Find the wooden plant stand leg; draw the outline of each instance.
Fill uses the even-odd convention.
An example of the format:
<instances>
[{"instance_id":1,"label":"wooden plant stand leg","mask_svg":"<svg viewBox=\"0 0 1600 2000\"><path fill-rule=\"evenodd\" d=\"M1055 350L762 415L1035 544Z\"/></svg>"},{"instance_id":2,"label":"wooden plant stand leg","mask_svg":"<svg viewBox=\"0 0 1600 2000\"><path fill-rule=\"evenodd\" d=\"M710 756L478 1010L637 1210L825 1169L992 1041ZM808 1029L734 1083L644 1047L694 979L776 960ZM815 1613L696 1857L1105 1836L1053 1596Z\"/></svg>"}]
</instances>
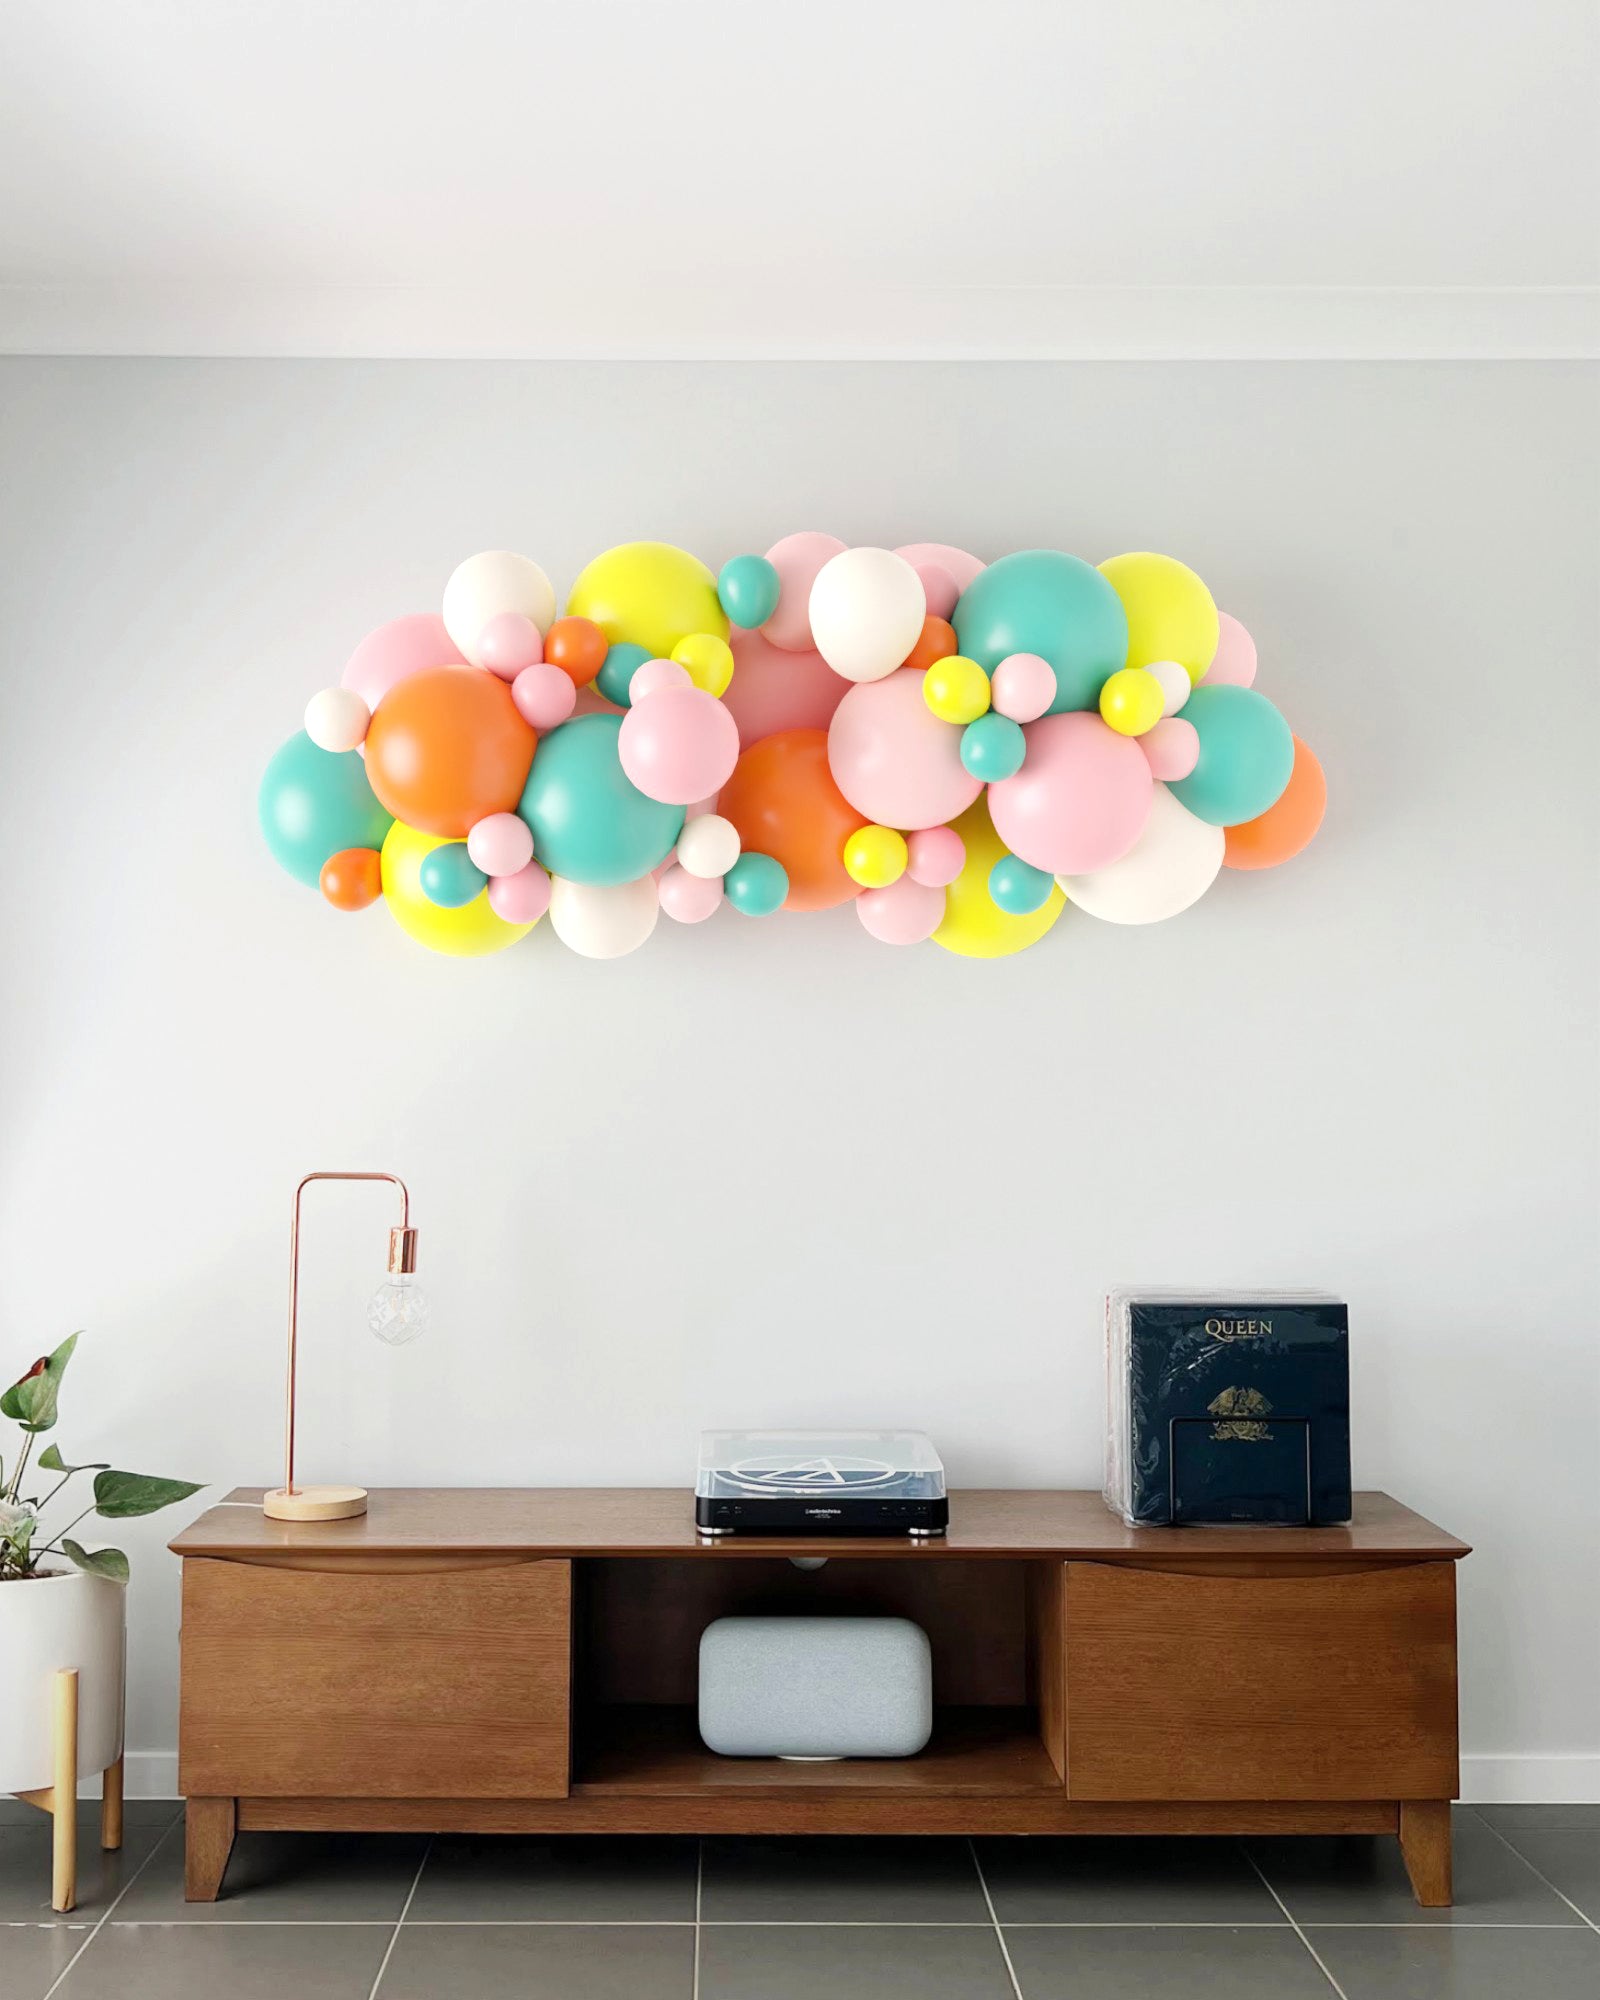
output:
<instances>
[{"instance_id":1,"label":"wooden plant stand leg","mask_svg":"<svg viewBox=\"0 0 1600 2000\"><path fill-rule=\"evenodd\" d=\"M108 1851L120 1849L123 1836L124 1759L120 1756L104 1771L101 1810L101 1847Z\"/></svg>"},{"instance_id":2,"label":"wooden plant stand leg","mask_svg":"<svg viewBox=\"0 0 1600 2000\"><path fill-rule=\"evenodd\" d=\"M76 1907L76 1811L78 1716L78 1675L75 1669L57 1670L52 1684L52 1785L14 1795L49 1814L52 1819L52 1907L60 1914Z\"/></svg>"},{"instance_id":3,"label":"wooden plant stand leg","mask_svg":"<svg viewBox=\"0 0 1600 2000\"><path fill-rule=\"evenodd\" d=\"M236 1833L236 1800L232 1797L190 1797L186 1803L185 1834L185 1901L210 1903L218 1898Z\"/></svg>"},{"instance_id":4,"label":"wooden plant stand leg","mask_svg":"<svg viewBox=\"0 0 1600 2000\"><path fill-rule=\"evenodd\" d=\"M1399 1838L1406 1869L1418 1904L1427 1908L1448 1907L1452 1902L1452 1849L1451 1806L1448 1800L1401 1801L1399 1808Z\"/></svg>"}]
</instances>

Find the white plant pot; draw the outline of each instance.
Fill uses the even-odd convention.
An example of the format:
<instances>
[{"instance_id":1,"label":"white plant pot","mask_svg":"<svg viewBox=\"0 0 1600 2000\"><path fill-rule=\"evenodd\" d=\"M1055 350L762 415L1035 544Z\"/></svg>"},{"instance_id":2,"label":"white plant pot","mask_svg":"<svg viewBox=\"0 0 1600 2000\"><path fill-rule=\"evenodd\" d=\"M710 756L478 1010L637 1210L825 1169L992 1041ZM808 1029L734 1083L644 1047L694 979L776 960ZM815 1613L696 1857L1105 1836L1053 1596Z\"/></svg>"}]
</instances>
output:
<instances>
[{"instance_id":1,"label":"white plant pot","mask_svg":"<svg viewBox=\"0 0 1600 2000\"><path fill-rule=\"evenodd\" d=\"M53 1678L60 1669L75 1668L78 1674L78 1777L96 1776L121 1756L124 1712L125 1588L117 1583L75 1571L0 1582L0 1793L40 1790L53 1782L51 1728Z\"/></svg>"}]
</instances>

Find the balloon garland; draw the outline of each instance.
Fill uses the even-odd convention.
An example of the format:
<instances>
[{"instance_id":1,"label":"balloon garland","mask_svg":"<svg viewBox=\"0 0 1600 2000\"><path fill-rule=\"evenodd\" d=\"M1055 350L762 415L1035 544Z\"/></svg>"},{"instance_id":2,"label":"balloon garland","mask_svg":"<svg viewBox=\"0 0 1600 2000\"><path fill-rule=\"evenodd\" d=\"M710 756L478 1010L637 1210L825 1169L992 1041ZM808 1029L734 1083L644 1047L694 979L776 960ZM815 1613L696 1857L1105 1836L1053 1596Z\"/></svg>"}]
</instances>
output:
<instances>
[{"instance_id":1,"label":"balloon garland","mask_svg":"<svg viewBox=\"0 0 1600 2000\"><path fill-rule=\"evenodd\" d=\"M598 555L574 581L563 616L545 571L522 555L489 551L464 561L447 581L440 613L398 617L369 634L268 765L258 796L262 831L277 862L344 912L384 900L406 934L441 954L481 956L516 942L545 916L565 945L588 958L620 957L648 939L659 915L695 924L727 903L748 917L853 903L864 929L888 944L934 943L971 958L1011 955L1049 932L1067 904L1115 924L1156 922L1192 906L1226 867L1261 870L1292 858L1315 836L1326 801L1321 766L1254 683L1256 647L1191 569L1169 556L1135 552L1094 565L1056 550L1022 550L989 563L944 544L860 548L808 531L711 569L669 544L633 542Z\"/></svg>"}]
</instances>

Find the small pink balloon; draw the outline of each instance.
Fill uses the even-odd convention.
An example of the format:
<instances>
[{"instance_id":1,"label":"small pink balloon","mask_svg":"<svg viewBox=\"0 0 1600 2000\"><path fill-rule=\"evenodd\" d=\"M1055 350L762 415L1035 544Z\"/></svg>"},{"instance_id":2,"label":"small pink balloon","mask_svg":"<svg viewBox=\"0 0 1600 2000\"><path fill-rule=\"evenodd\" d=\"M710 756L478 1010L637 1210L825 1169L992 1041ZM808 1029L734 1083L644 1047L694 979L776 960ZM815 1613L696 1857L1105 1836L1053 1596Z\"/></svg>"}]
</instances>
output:
<instances>
[{"instance_id":1,"label":"small pink balloon","mask_svg":"<svg viewBox=\"0 0 1600 2000\"><path fill-rule=\"evenodd\" d=\"M514 876L527 866L533 855L533 836L527 824L515 813L504 812L486 816L474 824L467 836L468 855L474 865L492 878Z\"/></svg>"},{"instance_id":2,"label":"small pink balloon","mask_svg":"<svg viewBox=\"0 0 1600 2000\"><path fill-rule=\"evenodd\" d=\"M628 709L618 735L618 753L623 772L636 789L657 802L687 805L721 789L732 774L739 757L738 729L731 715L715 697L693 685L662 688Z\"/></svg>"},{"instance_id":3,"label":"small pink balloon","mask_svg":"<svg viewBox=\"0 0 1600 2000\"><path fill-rule=\"evenodd\" d=\"M894 552L917 569L925 565L936 566L944 570L955 584L958 594L966 591L976 577L986 566L980 559L963 550L949 545L924 542L897 547ZM943 613L934 612L934 615L947 616Z\"/></svg>"},{"instance_id":4,"label":"small pink balloon","mask_svg":"<svg viewBox=\"0 0 1600 2000\"><path fill-rule=\"evenodd\" d=\"M1150 815L1154 780L1138 741L1110 729L1096 713L1072 712L1047 716L1027 726L1026 760L1016 775L988 786L988 803L994 830L1014 855L1051 874L1086 874L1111 865L1135 845Z\"/></svg>"},{"instance_id":5,"label":"small pink balloon","mask_svg":"<svg viewBox=\"0 0 1600 2000\"><path fill-rule=\"evenodd\" d=\"M630 704L637 704L651 694L666 688L692 685L691 677L683 667L670 659L654 658L641 663L630 679L628 691Z\"/></svg>"},{"instance_id":6,"label":"small pink balloon","mask_svg":"<svg viewBox=\"0 0 1600 2000\"><path fill-rule=\"evenodd\" d=\"M1198 761L1200 746L1199 734L1194 725L1180 716L1168 716L1159 720L1143 735L1135 740L1147 759L1153 777L1164 782L1173 782L1189 776L1194 770Z\"/></svg>"},{"instance_id":7,"label":"small pink balloon","mask_svg":"<svg viewBox=\"0 0 1600 2000\"><path fill-rule=\"evenodd\" d=\"M538 625L531 619L520 613L509 611L496 614L482 627L477 640L477 647L483 666L503 679L513 681L522 670L543 660L543 640Z\"/></svg>"},{"instance_id":8,"label":"small pink balloon","mask_svg":"<svg viewBox=\"0 0 1600 2000\"><path fill-rule=\"evenodd\" d=\"M663 912L678 922L693 923L702 921L713 914L724 898L721 878L698 878L675 864L658 878L659 903Z\"/></svg>"},{"instance_id":9,"label":"small pink balloon","mask_svg":"<svg viewBox=\"0 0 1600 2000\"><path fill-rule=\"evenodd\" d=\"M927 940L943 919L946 905L945 888L916 881L908 873L887 887L864 889L855 899L855 908L862 924L872 936L888 944L907 945Z\"/></svg>"},{"instance_id":10,"label":"small pink balloon","mask_svg":"<svg viewBox=\"0 0 1600 2000\"><path fill-rule=\"evenodd\" d=\"M938 826L913 832L907 837L908 859L906 874L914 881L929 887L942 888L956 881L966 862L965 842L952 826Z\"/></svg>"},{"instance_id":11,"label":"small pink balloon","mask_svg":"<svg viewBox=\"0 0 1600 2000\"><path fill-rule=\"evenodd\" d=\"M548 662L541 662L526 667L516 675L511 688L513 702L525 721L537 730L552 730L570 718L576 705L577 690L571 679L560 667Z\"/></svg>"},{"instance_id":12,"label":"small pink balloon","mask_svg":"<svg viewBox=\"0 0 1600 2000\"><path fill-rule=\"evenodd\" d=\"M923 672L901 667L881 680L851 685L835 713L828 734L828 757L833 779L850 805L876 823L902 830L931 828L953 820L980 795L983 781L968 774L960 759L961 729L932 715L922 694Z\"/></svg>"},{"instance_id":13,"label":"small pink balloon","mask_svg":"<svg viewBox=\"0 0 1600 2000\"><path fill-rule=\"evenodd\" d=\"M716 812L717 794L711 794L686 806L685 823Z\"/></svg>"},{"instance_id":14,"label":"small pink balloon","mask_svg":"<svg viewBox=\"0 0 1600 2000\"><path fill-rule=\"evenodd\" d=\"M537 861L529 861L523 868L511 875L492 877L488 885L487 896L490 907L503 921L513 924L532 924L547 912L552 894L549 875Z\"/></svg>"},{"instance_id":15,"label":"small pink balloon","mask_svg":"<svg viewBox=\"0 0 1600 2000\"><path fill-rule=\"evenodd\" d=\"M1046 660L1036 654L1016 653L1001 659L991 677L991 706L1001 715L1020 724L1029 723L1043 716L1056 696L1057 682L1054 670Z\"/></svg>"},{"instance_id":16,"label":"small pink balloon","mask_svg":"<svg viewBox=\"0 0 1600 2000\"><path fill-rule=\"evenodd\" d=\"M846 544L832 536L816 531L805 531L782 538L767 551L767 558L779 572L780 592L778 607L761 629L771 644L786 650L809 650L812 646L809 612L810 589L823 565L845 551Z\"/></svg>"},{"instance_id":17,"label":"small pink balloon","mask_svg":"<svg viewBox=\"0 0 1600 2000\"><path fill-rule=\"evenodd\" d=\"M1216 652L1210 665L1200 679L1202 684L1250 687L1255 680L1257 669L1257 649L1252 637L1239 621L1230 614L1219 612L1219 638Z\"/></svg>"},{"instance_id":18,"label":"small pink balloon","mask_svg":"<svg viewBox=\"0 0 1600 2000\"><path fill-rule=\"evenodd\" d=\"M734 677L720 698L734 716L744 749L768 736L796 728L826 728L850 685L814 649L786 649L774 644L763 631L733 629L729 642L735 658Z\"/></svg>"},{"instance_id":19,"label":"small pink balloon","mask_svg":"<svg viewBox=\"0 0 1600 2000\"><path fill-rule=\"evenodd\" d=\"M952 575L942 564L928 562L913 565L923 586L927 614L945 620L949 619L959 598L960 592Z\"/></svg>"},{"instance_id":20,"label":"small pink balloon","mask_svg":"<svg viewBox=\"0 0 1600 2000\"><path fill-rule=\"evenodd\" d=\"M357 693L373 711L390 688L417 671L446 664L468 664L449 636L441 616L420 612L393 619L373 630L354 650L341 675L341 685Z\"/></svg>"}]
</instances>

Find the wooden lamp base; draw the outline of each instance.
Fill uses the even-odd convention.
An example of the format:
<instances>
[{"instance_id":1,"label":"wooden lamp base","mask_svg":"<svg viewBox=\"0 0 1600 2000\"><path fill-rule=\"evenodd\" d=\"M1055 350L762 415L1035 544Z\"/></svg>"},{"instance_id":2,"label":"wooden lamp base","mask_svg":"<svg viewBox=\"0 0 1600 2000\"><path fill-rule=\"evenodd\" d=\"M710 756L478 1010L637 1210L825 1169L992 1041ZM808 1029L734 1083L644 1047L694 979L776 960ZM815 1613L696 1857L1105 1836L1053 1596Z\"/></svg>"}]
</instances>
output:
<instances>
[{"instance_id":1,"label":"wooden lamp base","mask_svg":"<svg viewBox=\"0 0 1600 2000\"><path fill-rule=\"evenodd\" d=\"M367 1490L357 1486L321 1485L296 1488L293 1492L278 1489L267 1492L262 1501L263 1512L267 1517L279 1520L309 1522L340 1520L366 1514L368 1502Z\"/></svg>"}]
</instances>

